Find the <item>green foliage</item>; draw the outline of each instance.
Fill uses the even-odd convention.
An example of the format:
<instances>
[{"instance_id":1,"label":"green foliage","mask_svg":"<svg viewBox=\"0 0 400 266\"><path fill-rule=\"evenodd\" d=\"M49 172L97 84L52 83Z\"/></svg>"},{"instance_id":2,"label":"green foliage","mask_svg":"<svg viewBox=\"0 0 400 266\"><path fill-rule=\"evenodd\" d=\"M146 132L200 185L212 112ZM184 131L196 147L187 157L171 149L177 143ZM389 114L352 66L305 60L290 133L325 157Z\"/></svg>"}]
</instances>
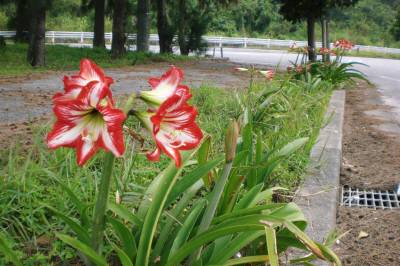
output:
<instances>
[{"instance_id":1,"label":"green foliage","mask_svg":"<svg viewBox=\"0 0 400 266\"><path fill-rule=\"evenodd\" d=\"M340 8L348 6L354 5L358 0L305 0L278 0L281 4L280 11L287 20L295 22L301 21L307 18L320 18L328 14L331 9L336 8Z\"/></svg>"},{"instance_id":2,"label":"green foliage","mask_svg":"<svg viewBox=\"0 0 400 266\"><path fill-rule=\"evenodd\" d=\"M317 76L324 81L330 82L332 84L338 86L342 85L347 82L351 82L355 79L358 79L368 81L365 76L360 70L354 69L354 65L358 64L361 65L366 65L356 62L341 63L336 61L334 62L323 63L321 62L316 63L311 67L315 68Z\"/></svg>"},{"instance_id":3,"label":"green foliage","mask_svg":"<svg viewBox=\"0 0 400 266\"><path fill-rule=\"evenodd\" d=\"M391 32L396 41L400 41L400 8L399 8L396 15L396 19L394 24L393 25L391 29Z\"/></svg>"},{"instance_id":4,"label":"green foliage","mask_svg":"<svg viewBox=\"0 0 400 266\"><path fill-rule=\"evenodd\" d=\"M198 165L192 160L179 177L167 200L157 227L151 261L159 256L167 259L171 250L180 257L184 255L186 244L193 240L195 250L202 246L203 254L212 253L215 262L247 245L258 238L263 239L264 227L258 225L256 232L239 234L232 240L231 245L215 250L211 246L221 246L212 238L227 233L225 229L217 230L217 226L228 220L232 221L244 215L260 215L270 207L272 192L268 187L276 185L295 186L299 181L306 167L309 151L323 122L324 109L329 98L329 91L322 90L308 91L302 85L285 79L271 83L256 81L253 90L256 95L261 94L264 101L269 99L259 123L252 131L247 130L249 136L254 136L252 160L243 158L249 158L248 148L243 146L237 153L229 178L217 207L216 214L208 230L194 239L204 211L200 199L209 200L212 186L204 186L203 176L209 176L212 181L221 176L224 132L230 118L240 119L242 110L236 98L244 98L247 92L242 90L224 90L204 85L193 91L193 103L201 108L198 120L201 128L211 135L211 146L208 150L207 161ZM42 140L48 128L39 128L32 146L27 153L21 148L13 147L0 158L0 175L3 181L0 185L2 196L0 200L0 228L6 232L8 238L15 241L17 250L25 250L27 244L39 251L30 257L23 256L23 264L41 263L45 265L53 263L52 258L60 259L67 264L76 260L77 253L52 235L54 231L75 236L80 243L69 243L78 247L88 239L82 231L88 230L92 216L94 195L100 178L102 162L100 155L83 168L76 167L74 151L62 149L49 153ZM126 261L126 256L132 261L139 244L139 236L151 196L157 186L157 176L167 165L168 161L164 156L160 163L151 165L128 137L126 156L117 162L109 202L113 201L117 188L122 198L122 204L109 204L109 218L107 222L105 253L117 260ZM246 185L242 176L255 175L247 166L255 164L261 154L266 154L270 151L287 155L269 175L267 187L260 183L251 189ZM309 141L303 145L286 145L294 140L310 136ZM46 244L37 244L35 240L41 238L50 239ZM181 244L173 246L172 240L175 236ZM128 126L135 129L136 123L129 120ZM57 215L47 205L64 215ZM245 229L230 226L229 230ZM254 203L268 199L259 206ZM267 254L265 246L260 253ZM271 88L282 86L278 91ZM129 235L123 225L133 234ZM179 225L185 225L182 232ZM247 256L253 256L249 249ZM212 241L204 243L202 239ZM299 147L294 152L293 147Z\"/></svg>"},{"instance_id":5,"label":"green foliage","mask_svg":"<svg viewBox=\"0 0 400 266\"><path fill-rule=\"evenodd\" d=\"M19 255L12 249L8 240L4 235L0 233L0 254L1 254L5 257L6 261L10 262L17 266L22 266L22 264L19 259Z\"/></svg>"},{"instance_id":6,"label":"green foliage","mask_svg":"<svg viewBox=\"0 0 400 266\"><path fill-rule=\"evenodd\" d=\"M212 7L203 15L207 33L232 36L247 36L305 40L305 26L302 22L293 24L285 20L279 13L279 4L274 0L247 0L218 7ZM342 9L332 8L329 13L330 19L330 31L332 40L343 38L349 39L358 44L400 47L399 40L396 41L397 10L400 4L399 0L359 0L354 7ZM93 11L82 13L80 8L82 0L54 0L47 17L46 28L50 30L69 31L93 31ZM16 9L13 2L0 6L0 30L6 30L15 29L15 15ZM177 20L177 9L176 1L170 1L169 16L172 20ZM135 13L130 11L131 16L127 20L133 23L127 23L127 32L135 32ZM154 10L151 14L152 25L151 31L156 34L156 15ZM111 31L112 22L107 15L105 29L107 33ZM317 38L321 37L319 24L316 26ZM209 1L205 1L205 6L215 6ZM130 1L134 7L136 1ZM184 2L199 2L194 0Z\"/></svg>"}]
</instances>

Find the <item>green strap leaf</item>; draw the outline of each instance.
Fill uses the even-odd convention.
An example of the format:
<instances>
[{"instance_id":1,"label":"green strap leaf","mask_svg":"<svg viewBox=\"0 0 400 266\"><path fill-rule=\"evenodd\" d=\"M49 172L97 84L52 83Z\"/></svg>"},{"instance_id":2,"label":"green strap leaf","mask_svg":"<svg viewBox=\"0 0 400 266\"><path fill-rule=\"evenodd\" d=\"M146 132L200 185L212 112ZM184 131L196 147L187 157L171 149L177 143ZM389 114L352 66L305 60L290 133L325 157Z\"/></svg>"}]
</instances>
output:
<instances>
[{"instance_id":1,"label":"green strap leaf","mask_svg":"<svg viewBox=\"0 0 400 266\"><path fill-rule=\"evenodd\" d=\"M247 215L255 214L259 214L264 210L272 209L272 210L284 207L284 206L288 204L285 203L275 203L271 204L267 204L255 207L247 208L234 211L230 213L219 216L214 218L212 224L217 224L233 218L240 217Z\"/></svg>"},{"instance_id":2,"label":"green strap leaf","mask_svg":"<svg viewBox=\"0 0 400 266\"><path fill-rule=\"evenodd\" d=\"M221 265L232 257L239 251L253 241L264 234L264 232L262 231L255 231L253 232L249 232L241 233L236 237L234 239L224 243L225 244L221 249L217 250L215 250L209 262L210 265Z\"/></svg>"},{"instance_id":3,"label":"green strap leaf","mask_svg":"<svg viewBox=\"0 0 400 266\"><path fill-rule=\"evenodd\" d=\"M214 217L224 189L231 171L233 163L232 161L226 163L221 175L217 181L210 195L210 200L208 205L203 216L197 231L197 235L207 230L211 224ZM200 258L201 250L200 246L199 250L192 254L191 259L192 262Z\"/></svg>"},{"instance_id":4,"label":"green strap leaf","mask_svg":"<svg viewBox=\"0 0 400 266\"><path fill-rule=\"evenodd\" d=\"M105 258L99 255L89 246L82 242L67 235L61 234L56 234L57 239L58 238L69 245L78 250L84 254L94 263L98 266L108 266L107 262Z\"/></svg>"},{"instance_id":5,"label":"green strap leaf","mask_svg":"<svg viewBox=\"0 0 400 266\"><path fill-rule=\"evenodd\" d=\"M213 229L208 230L192 239L179 249L172 258L169 259L166 266L175 266L177 265L194 251L203 245L216 239L224 236L236 233L250 231L264 230L264 228L259 222L256 224L244 224Z\"/></svg>"},{"instance_id":6,"label":"green strap leaf","mask_svg":"<svg viewBox=\"0 0 400 266\"><path fill-rule=\"evenodd\" d=\"M223 161L224 157L220 155L220 157L205 163L193 170L189 173L182 177L173 188L170 194L166 203L166 207L167 206L173 202L178 196L184 192L195 183L197 182L197 180L205 176L206 175L219 164Z\"/></svg>"},{"instance_id":7,"label":"green strap leaf","mask_svg":"<svg viewBox=\"0 0 400 266\"><path fill-rule=\"evenodd\" d=\"M141 233L140 238L136 260L136 265L147 266L149 262L152 244L153 240L159 220L164 209L166 201L183 168L183 166L177 169L173 160L168 167L164 171L159 181L159 185L156 189L154 194L150 205L146 214ZM192 156L196 153L198 148L186 152L182 152L182 165L185 165Z\"/></svg>"},{"instance_id":8,"label":"green strap leaf","mask_svg":"<svg viewBox=\"0 0 400 266\"><path fill-rule=\"evenodd\" d=\"M184 223L181 228L178 232L175 239L170 251L170 256L171 256L186 242L190 235L201 213L206 205L206 201L204 200L199 200L196 205L187 217Z\"/></svg>"},{"instance_id":9,"label":"green strap leaf","mask_svg":"<svg viewBox=\"0 0 400 266\"><path fill-rule=\"evenodd\" d=\"M123 206L115 203L114 202L110 202L109 204L108 202L108 209L115 213L117 215L129 222L136 225L136 226L141 227L143 223L138 217Z\"/></svg>"},{"instance_id":10,"label":"green strap leaf","mask_svg":"<svg viewBox=\"0 0 400 266\"><path fill-rule=\"evenodd\" d=\"M205 164L206 163L207 163L211 148L211 137L209 136L207 136L205 140L203 142L199 149L197 157L198 165L200 166ZM204 183L207 188L210 188L212 183L211 175L207 173L202 178Z\"/></svg>"},{"instance_id":11,"label":"green strap leaf","mask_svg":"<svg viewBox=\"0 0 400 266\"><path fill-rule=\"evenodd\" d=\"M282 156L286 157L290 155L299 149L303 146L308 142L309 138L300 138L291 142L286 145L281 149L277 152L276 156Z\"/></svg>"},{"instance_id":12,"label":"green strap leaf","mask_svg":"<svg viewBox=\"0 0 400 266\"><path fill-rule=\"evenodd\" d=\"M171 210L171 215L166 216L165 225L161 226L160 233L152 253L152 259L154 260L156 257L161 256L162 251L165 247L166 243L171 236L174 231L173 226L176 222L175 217L179 217L182 213L184 209L188 207L192 199L203 186L203 180L199 180L187 190L185 192L180 200L179 200L174 209Z\"/></svg>"},{"instance_id":13,"label":"green strap leaf","mask_svg":"<svg viewBox=\"0 0 400 266\"><path fill-rule=\"evenodd\" d=\"M243 209L248 207L255 198L260 192L262 189L264 185L263 183L260 183L249 190L235 206L233 211Z\"/></svg>"},{"instance_id":14,"label":"green strap leaf","mask_svg":"<svg viewBox=\"0 0 400 266\"><path fill-rule=\"evenodd\" d=\"M114 218L108 217L108 220L117 234L121 242L123 247L123 251L127 254L131 261L133 261L134 257L136 256L137 250L135 239L130 230L122 223Z\"/></svg>"},{"instance_id":15,"label":"green strap leaf","mask_svg":"<svg viewBox=\"0 0 400 266\"><path fill-rule=\"evenodd\" d=\"M118 256L122 265L123 266L133 266L133 264L130 258L126 252L115 245L114 244L112 245Z\"/></svg>"},{"instance_id":16,"label":"green strap leaf","mask_svg":"<svg viewBox=\"0 0 400 266\"><path fill-rule=\"evenodd\" d=\"M274 228L271 226L266 225L265 227L265 231L267 247L270 265L273 266L279 266L279 259L277 249L276 233Z\"/></svg>"},{"instance_id":17,"label":"green strap leaf","mask_svg":"<svg viewBox=\"0 0 400 266\"><path fill-rule=\"evenodd\" d=\"M223 264L223 266L241 265L245 265L249 264L265 262L265 263L269 262L269 257L266 255L262 255L258 256L250 256L234 259L232 259Z\"/></svg>"}]
</instances>

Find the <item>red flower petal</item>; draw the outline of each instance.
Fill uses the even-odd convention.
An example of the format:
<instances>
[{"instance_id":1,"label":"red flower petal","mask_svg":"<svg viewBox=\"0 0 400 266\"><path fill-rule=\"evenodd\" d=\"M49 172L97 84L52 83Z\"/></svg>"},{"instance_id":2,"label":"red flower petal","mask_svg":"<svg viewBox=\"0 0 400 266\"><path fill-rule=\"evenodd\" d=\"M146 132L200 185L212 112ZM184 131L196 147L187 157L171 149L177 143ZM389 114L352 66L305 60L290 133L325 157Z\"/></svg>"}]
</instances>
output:
<instances>
[{"instance_id":1,"label":"red flower petal","mask_svg":"<svg viewBox=\"0 0 400 266\"><path fill-rule=\"evenodd\" d=\"M71 147L75 146L75 142L81 137L81 132L82 128L78 126L74 125L69 125L62 122L57 121L54 126L52 130L48 133L46 141L49 148L54 149L62 146L65 147Z\"/></svg>"},{"instance_id":2,"label":"red flower petal","mask_svg":"<svg viewBox=\"0 0 400 266\"><path fill-rule=\"evenodd\" d=\"M105 130L101 133L101 137L99 142L99 146L100 146L106 150L111 152L117 157L121 157L125 151L125 148L122 129L120 130L111 131L109 130Z\"/></svg>"},{"instance_id":3,"label":"red flower petal","mask_svg":"<svg viewBox=\"0 0 400 266\"><path fill-rule=\"evenodd\" d=\"M98 67L95 63L88 59L82 59L80 63L80 71L79 76L86 80L91 81L103 81L105 77L103 70Z\"/></svg>"},{"instance_id":4,"label":"red flower petal","mask_svg":"<svg viewBox=\"0 0 400 266\"><path fill-rule=\"evenodd\" d=\"M94 142L90 141L85 141L81 138L77 141L76 145L77 157L77 162L79 166L81 166L85 164L96 152L98 149Z\"/></svg>"},{"instance_id":5,"label":"red flower petal","mask_svg":"<svg viewBox=\"0 0 400 266\"><path fill-rule=\"evenodd\" d=\"M159 161L159 158L161 154L161 150L158 148L157 148L152 152L147 152L146 154L146 158L147 156L148 160L153 161Z\"/></svg>"},{"instance_id":6,"label":"red flower petal","mask_svg":"<svg viewBox=\"0 0 400 266\"><path fill-rule=\"evenodd\" d=\"M182 70L174 66L171 66L171 67L168 71L164 73L160 79L158 78L150 78L148 81L151 86L152 86L153 90L158 89L162 86L167 86L176 87L182 81L184 76Z\"/></svg>"},{"instance_id":7,"label":"red flower petal","mask_svg":"<svg viewBox=\"0 0 400 266\"><path fill-rule=\"evenodd\" d=\"M157 113L151 117L151 121L153 124L153 137L156 142L157 148L164 152L164 153L175 161L177 167L181 166L181 157L179 151L182 150L189 150L195 148L200 142L203 136L202 132L195 122L195 118L197 115L197 111L194 107L187 104L185 98L177 95L173 95L164 102L157 111ZM159 151L157 150L152 154L147 155L150 160L156 160L159 156Z\"/></svg>"}]
</instances>

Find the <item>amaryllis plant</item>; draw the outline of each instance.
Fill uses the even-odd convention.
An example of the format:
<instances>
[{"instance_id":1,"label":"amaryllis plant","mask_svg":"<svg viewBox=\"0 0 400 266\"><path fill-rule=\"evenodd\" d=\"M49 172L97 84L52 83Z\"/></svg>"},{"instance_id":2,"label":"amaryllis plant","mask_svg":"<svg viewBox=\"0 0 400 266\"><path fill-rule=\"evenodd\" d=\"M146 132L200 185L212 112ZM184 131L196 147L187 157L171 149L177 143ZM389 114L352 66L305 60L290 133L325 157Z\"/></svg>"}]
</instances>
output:
<instances>
[{"instance_id":1,"label":"amaryllis plant","mask_svg":"<svg viewBox=\"0 0 400 266\"><path fill-rule=\"evenodd\" d=\"M114 157L122 157L125 150L123 131L123 124L129 114L136 114L150 132L156 146L156 151L146 154L150 161L157 161L162 151L174 160L176 167L180 167L182 162L180 151L193 149L198 146L203 136L202 132L195 122L197 111L195 107L189 105L187 101L191 98L189 87L180 84L183 78L183 71L173 66L160 78L152 78L148 80L152 87L152 91L144 91L140 93L140 98L148 104L148 110L144 112L136 112L131 110L134 104L132 99L136 97L136 92L129 97L124 110L116 108L110 87L113 82L112 78L105 75L102 69L88 59L82 59L80 66L80 72L76 75L64 77L64 91L56 93L53 98L53 110L56 120L52 130L48 133L46 141L49 148L54 149L61 147L75 148L78 165L83 166L100 148L108 152L104 162L104 169L94 213L91 243L92 248L99 252L102 245L103 234L105 223L105 214L107 206L107 200L111 179Z\"/></svg>"}]
</instances>

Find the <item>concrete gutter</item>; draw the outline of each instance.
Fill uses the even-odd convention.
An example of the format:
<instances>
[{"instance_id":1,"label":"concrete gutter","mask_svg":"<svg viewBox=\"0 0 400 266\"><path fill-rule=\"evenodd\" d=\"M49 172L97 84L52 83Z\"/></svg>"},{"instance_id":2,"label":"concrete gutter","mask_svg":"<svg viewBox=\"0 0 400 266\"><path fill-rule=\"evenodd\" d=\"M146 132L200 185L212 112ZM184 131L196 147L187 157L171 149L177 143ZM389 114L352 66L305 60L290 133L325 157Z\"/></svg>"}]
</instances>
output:
<instances>
[{"instance_id":1,"label":"concrete gutter","mask_svg":"<svg viewBox=\"0 0 400 266\"><path fill-rule=\"evenodd\" d=\"M342 145L343 127L345 104L345 91L339 90L333 92L325 117L329 123L325 127L321 129L318 139L311 152L311 169L307 175L304 182L297 191L294 201L302 210L309 223L306 233L315 241L322 242L329 232L331 232L336 226L336 220L340 172L342 160ZM315 265L328 265L319 261Z\"/></svg>"}]
</instances>

